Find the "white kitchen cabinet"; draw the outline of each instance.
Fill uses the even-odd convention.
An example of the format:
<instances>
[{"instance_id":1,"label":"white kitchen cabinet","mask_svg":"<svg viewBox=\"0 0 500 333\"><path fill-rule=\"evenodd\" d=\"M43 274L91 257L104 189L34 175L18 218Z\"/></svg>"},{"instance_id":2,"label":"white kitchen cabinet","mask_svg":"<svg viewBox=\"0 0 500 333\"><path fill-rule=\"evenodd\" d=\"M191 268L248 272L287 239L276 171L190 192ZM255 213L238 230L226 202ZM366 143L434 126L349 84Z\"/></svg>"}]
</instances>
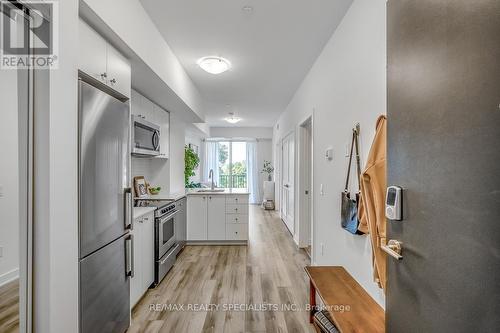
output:
<instances>
[{"instance_id":1,"label":"white kitchen cabinet","mask_svg":"<svg viewBox=\"0 0 500 333\"><path fill-rule=\"evenodd\" d=\"M134 275L131 279L130 286L130 304L131 308L136 304L148 289L150 285L154 282L154 213L152 212L140 217L134 220L134 228L131 232L134 241L133 246Z\"/></svg>"},{"instance_id":2,"label":"white kitchen cabinet","mask_svg":"<svg viewBox=\"0 0 500 333\"><path fill-rule=\"evenodd\" d=\"M131 83L131 66L129 61L94 30L86 23L80 19L79 26L79 69L86 74L100 82L105 84L125 97L130 97Z\"/></svg>"},{"instance_id":3,"label":"white kitchen cabinet","mask_svg":"<svg viewBox=\"0 0 500 333\"><path fill-rule=\"evenodd\" d=\"M246 224L227 224L226 227L226 239L229 240L247 240L248 238L248 225Z\"/></svg>"},{"instance_id":4,"label":"white kitchen cabinet","mask_svg":"<svg viewBox=\"0 0 500 333\"><path fill-rule=\"evenodd\" d=\"M79 55L79 69L95 79L103 83L106 83L106 65L107 60L106 53L107 43L99 34L87 25L84 21L80 20L79 25L79 40L80 44Z\"/></svg>"},{"instance_id":5,"label":"white kitchen cabinet","mask_svg":"<svg viewBox=\"0 0 500 333\"><path fill-rule=\"evenodd\" d=\"M130 97L131 85L131 66L128 60L124 56L111 46L112 45L107 44L107 84L112 88L120 93L125 96Z\"/></svg>"},{"instance_id":6,"label":"white kitchen cabinet","mask_svg":"<svg viewBox=\"0 0 500 333\"><path fill-rule=\"evenodd\" d=\"M157 158L169 158L170 138L170 113L165 110L158 105L154 104L153 109L155 116L156 121L155 123L159 125L161 129L160 146L160 155L157 156Z\"/></svg>"},{"instance_id":7,"label":"white kitchen cabinet","mask_svg":"<svg viewBox=\"0 0 500 333\"><path fill-rule=\"evenodd\" d=\"M218 195L208 195L207 220L207 240L225 240L226 232L225 210L226 200L224 196Z\"/></svg>"},{"instance_id":8,"label":"white kitchen cabinet","mask_svg":"<svg viewBox=\"0 0 500 333\"><path fill-rule=\"evenodd\" d=\"M187 227L187 236L188 241L203 240L207 240L207 196L195 195L197 196L188 196Z\"/></svg>"},{"instance_id":9,"label":"white kitchen cabinet","mask_svg":"<svg viewBox=\"0 0 500 333\"><path fill-rule=\"evenodd\" d=\"M243 194L235 195L220 193L222 194L215 194L207 193L206 195L196 194L188 195L187 210L188 217L187 222L188 234L187 241L202 241L217 242L220 241L248 241L248 225L249 221L248 194Z\"/></svg>"},{"instance_id":10,"label":"white kitchen cabinet","mask_svg":"<svg viewBox=\"0 0 500 333\"><path fill-rule=\"evenodd\" d=\"M142 228L141 247L142 261L141 259L142 269L142 288L145 292L154 282L154 264L155 260L154 251L154 217L153 213L143 216L143 222L141 226Z\"/></svg>"},{"instance_id":11,"label":"white kitchen cabinet","mask_svg":"<svg viewBox=\"0 0 500 333\"><path fill-rule=\"evenodd\" d=\"M227 204L226 207L226 213L229 214L239 214L248 215L248 204Z\"/></svg>"}]
</instances>

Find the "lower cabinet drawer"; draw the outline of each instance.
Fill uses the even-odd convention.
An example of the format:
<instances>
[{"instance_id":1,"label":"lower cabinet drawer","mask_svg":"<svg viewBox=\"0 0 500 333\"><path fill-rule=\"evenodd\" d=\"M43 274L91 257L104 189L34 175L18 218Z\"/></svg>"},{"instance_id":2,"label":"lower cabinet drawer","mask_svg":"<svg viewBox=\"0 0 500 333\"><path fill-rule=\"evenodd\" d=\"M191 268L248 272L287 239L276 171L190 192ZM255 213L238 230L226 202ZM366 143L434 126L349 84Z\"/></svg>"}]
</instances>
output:
<instances>
[{"instance_id":1,"label":"lower cabinet drawer","mask_svg":"<svg viewBox=\"0 0 500 333\"><path fill-rule=\"evenodd\" d=\"M247 240L248 238L248 224L236 224L230 223L232 224L226 224L226 240Z\"/></svg>"},{"instance_id":2,"label":"lower cabinet drawer","mask_svg":"<svg viewBox=\"0 0 500 333\"><path fill-rule=\"evenodd\" d=\"M232 223L239 224L243 223L247 224L249 220L249 219L248 215L238 214L226 214L226 222L227 224Z\"/></svg>"},{"instance_id":3,"label":"lower cabinet drawer","mask_svg":"<svg viewBox=\"0 0 500 333\"><path fill-rule=\"evenodd\" d=\"M249 210L249 209L248 205L230 204L226 204L226 213L229 214L238 214L247 215Z\"/></svg>"}]
</instances>

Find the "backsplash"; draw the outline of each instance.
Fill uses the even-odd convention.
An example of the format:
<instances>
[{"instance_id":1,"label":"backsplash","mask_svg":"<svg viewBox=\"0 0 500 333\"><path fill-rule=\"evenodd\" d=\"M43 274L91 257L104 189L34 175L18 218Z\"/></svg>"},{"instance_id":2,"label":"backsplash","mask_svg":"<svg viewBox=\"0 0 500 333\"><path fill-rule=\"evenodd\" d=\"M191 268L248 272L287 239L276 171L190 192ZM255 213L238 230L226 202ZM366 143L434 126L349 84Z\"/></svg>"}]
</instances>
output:
<instances>
[{"instance_id":1,"label":"backsplash","mask_svg":"<svg viewBox=\"0 0 500 333\"><path fill-rule=\"evenodd\" d=\"M159 186L162 188L161 193L170 193L169 172L170 165L168 160L162 159L140 158L136 157L132 157L132 177L140 176L144 176L146 181L147 182L156 187Z\"/></svg>"}]
</instances>

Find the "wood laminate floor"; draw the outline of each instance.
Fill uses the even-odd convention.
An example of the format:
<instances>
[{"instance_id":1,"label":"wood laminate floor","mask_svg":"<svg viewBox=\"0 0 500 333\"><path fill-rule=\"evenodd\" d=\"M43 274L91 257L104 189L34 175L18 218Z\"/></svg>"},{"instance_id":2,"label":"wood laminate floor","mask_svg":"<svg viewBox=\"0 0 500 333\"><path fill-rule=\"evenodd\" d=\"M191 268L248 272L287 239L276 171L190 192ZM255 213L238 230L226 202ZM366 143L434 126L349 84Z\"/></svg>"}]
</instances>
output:
<instances>
[{"instance_id":1,"label":"wood laminate floor","mask_svg":"<svg viewBox=\"0 0 500 333\"><path fill-rule=\"evenodd\" d=\"M17 279L0 287L0 332L5 333L10 333L19 332L19 280Z\"/></svg>"},{"instance_id":2,"label":"wood laminate floor","mask_svg":"<svg viewBox=\"0 0 500 333\"><path fill-rule=\"evenodd\" d=\"M250 206L250 233L248 246L187 246L180 256L173 268L157 288L149 290L133 310L130 332L174 332L178 333L219 332L233 333L242 332L315 332L308 322L308 313L305 307L308 303L309 291L308 280L303 268L311 262L306 253L296 247L288 231L275 212L265 211L258 206ZM233 306L242 307L236 310Z\"/></svg>"}]
</instances>

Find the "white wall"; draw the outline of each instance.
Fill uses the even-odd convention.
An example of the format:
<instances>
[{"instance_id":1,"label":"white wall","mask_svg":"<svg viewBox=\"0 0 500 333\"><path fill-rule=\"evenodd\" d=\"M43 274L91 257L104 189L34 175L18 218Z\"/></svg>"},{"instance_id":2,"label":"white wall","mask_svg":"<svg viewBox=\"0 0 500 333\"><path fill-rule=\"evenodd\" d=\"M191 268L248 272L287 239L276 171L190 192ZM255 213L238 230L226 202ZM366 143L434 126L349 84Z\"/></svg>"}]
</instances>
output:
<instances>
[{"instance_id":1,"label":"white wall","mask_svg":"<svg viewBox=\"0 0 500 333\"><path fill-rule=\"evenodd\" d=\"M186 129L185 138L185 145L190 145L190 144L198 146L198 154L200 161L199 167L195 171L195 176L193 176L189 179L193 182L201 182L202 180L203 169L203 165L205 146L203 141L204 137L191 130Z\"/></svg>"},{"instance_id":2,"label":"white wall","mask_svg":"<svg viewBox=\"0 0 500 333\"><path fill-rule=\"evenodd\" d=\"M187 74L175 55L154 24L142 6L139 0L83 0L93 12L100 17L129 48L143 60L145 64L153 70L182 101L202 119L204 120L203 99L198 90ZM156 87L151 87L152 90Z\"/></svg>"},{"instance_id":3,"label":"white wall","mask_svg":"<svg viewBox=\"0 0 500 333\"><path fill-rule=\"evenodd\" d=\"M185 190L184 179L184 157L185 135L186 124L174 112L171 116L170 149L170 192L177 192Z\"/></svg>"},{"instance_id":4,"label":"white wall","mask_svg":"<svg viewBox=\"0 0 500 333\"><path fill-rule=\"evenodd\" d=\"M342 190L348 162L345 156L345 147L351 137L351 129L358 121L361 125L361 141L362 163L365 161L375 132L375 123L378 116L386 112L386 0L355 0L287 107L274 128L274 142L276 143L291 131L297 131L298 125L313 113L314 121L314 172L314 210L313 255L314 265L343 265L378 303L384 306L384 294L372 280L371 250L369 238L365 236L354 236L340 228L340 194ZM328 147L334 147L334 160L329 162L324 159L324 152ZM319 195L321 183L324 187L324 195ZM321 253L321 244L325 247Z\"/></svg>"},{"instance_id":5,"label":"white wall","mask_svg":"<svg viewBox=\"0 0 500 333\"><path fill-rule=\"evenodd\" d=\"M34 331L41 332L61 333L78 331L78 251L77 150L77 76L78 24L78 0L65 0L59 2L59 17L55 18L59 20L59 68L48 72L50 83L41 85L36 95L40 99L44 99L43 89L47 89L49 99L47 107L37 107L35 121L35 202L34 231L35 235L34 254L34 271L35 277L34 300Z\"/></svg>"},{"instance_id":6,"label":"white wall","mask_svg":"<svg viewBox=\"0 0 500 333\"><path fill-rule=\"evenodd\" d=\"M273 129L270 127L210 127L210 136L216 138L273 138Z\"/></svg>"},{"instance_id":7,"label":"white wall","mask_svg":"<svg viewBox=\"0 0 500 333\"><path fill-rule=\"evenodd\" d=\"M17 71L9 70L2 70L0 75L0 89L2 104L2 120L0 123L0 142L4 142L0 147L0 155L2 158L0 165L0 239L0 247L2 247L2 255L0 258L0 286L18 277L19 273L19 171L18 124L18 94Z\"/></svg>"}]
</instances>

